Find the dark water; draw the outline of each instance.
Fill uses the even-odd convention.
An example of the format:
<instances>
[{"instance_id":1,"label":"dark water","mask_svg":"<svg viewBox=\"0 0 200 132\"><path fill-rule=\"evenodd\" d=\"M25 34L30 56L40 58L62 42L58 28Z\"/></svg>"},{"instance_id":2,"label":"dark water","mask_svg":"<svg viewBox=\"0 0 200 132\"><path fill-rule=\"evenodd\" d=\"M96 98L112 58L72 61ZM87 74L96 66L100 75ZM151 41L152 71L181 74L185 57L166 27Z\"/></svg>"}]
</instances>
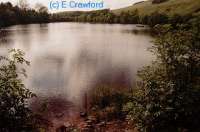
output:
<instances>
[{"instance_id":1,"label":"dark water","mask_svg":"<svg viewBox=\"0 0 200 132\"><path fill-rule=\"evenodd\" d=\"M120 25L98 24L61 23L55 23L51 24L41 24L23 25L13 26L2 30L0 38L0 50L1 54L6 53L7 49L14 48L19 48L26 52L26 58L31 62L31 66L27 68L29 77L25 80L27 87L34 91L38 96L62 96L73 100L78 98L81 93L89 89L100 81L104 82L105 81L113 83L124 83L131 86L135 80L137 70L144 65L149 63L152 59L151 53L147 51L147 48L151 46L151 42L153 39L148 33L140 32L143 28L132 25Z\"/></svg>"}]
</instances>

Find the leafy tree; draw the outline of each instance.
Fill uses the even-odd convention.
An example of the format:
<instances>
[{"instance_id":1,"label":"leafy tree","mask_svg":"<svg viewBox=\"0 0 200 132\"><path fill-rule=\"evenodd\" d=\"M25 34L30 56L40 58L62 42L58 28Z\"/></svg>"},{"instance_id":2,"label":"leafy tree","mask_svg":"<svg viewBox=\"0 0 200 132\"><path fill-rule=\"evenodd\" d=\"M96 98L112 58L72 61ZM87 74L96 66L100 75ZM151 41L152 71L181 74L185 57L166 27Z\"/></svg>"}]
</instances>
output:
<instances>
[{"instance_id":1,"label":"leafy tree","mask_svg":"<svg viewBox=\"0 0 200 132\"><path fill-rule=\"evenodd\" d=\"M28 99L29 99L35 96L30 90L26 88L22 81L22 76L26 76L26 71L22 67L24 64L29 65L29 62L24 59L24 54L22 51L18 50L11 50L10 52L11 56L9 57L0 57L0 131L3 132L13 132L30 131L33 129L33 125L31 123L32 112L28 109Z\"/></svg>"},{"instance_id":2,"label":"leafy tree","mask_svg":"<svg viewBox=\"0 0 200 132\"><path fill-rule=\"evenodd\" d=\"M13 6L10 2L4 3L0 3L0 28L3 27L15 24L20 24L37 23L42 23L47 22L51 19L49 19L48 9L45 7L40 5L37 11L29 8L28 7L26 4L27 3L23 0L22 0L20 6Z\"/></svg>"},{"instance_id":3,"label":"leafy tree","mask_svg":"<svg viewBox=\"0 0 200 132\"><path fill-rule=\"evenodd\" d=\"M188 25L180 25L175 28L169 25L161 26L156 27L159 32L159 36L151 50L157 57L157 60L150 66L143 68L138 74L141 80L133 96L132 100L126 105L124 109L129 112L129 118L135 122L140 131L149 132L176 131L174 132L186 130L194 132L199 130L200 114L199 116L200 108L200 36L200 23L199 19L195 19Z\"/></svg>"},{"instance_id":4,"label":"leafy tree","mask_svg":"<svg viewBox=\"0 0 200 132\"><path fill-rule=\"evenodd\" d=\"M167 24L168 22L168 16L166 14L157 12L153 12L148 18L148 20L147 24L153 27L154 26L157 24Z\"/></svg>"},{"instance_id":5,"label":"leafy tree","mask_svg":"<svg viewBox=\"0 0 200 132\"><path fill-rule=\"evenodd\" d=\"M19 7L24 10L27 10L29 7L27 0L19 0L18 3Z\"/></svg>"}]
</instances>

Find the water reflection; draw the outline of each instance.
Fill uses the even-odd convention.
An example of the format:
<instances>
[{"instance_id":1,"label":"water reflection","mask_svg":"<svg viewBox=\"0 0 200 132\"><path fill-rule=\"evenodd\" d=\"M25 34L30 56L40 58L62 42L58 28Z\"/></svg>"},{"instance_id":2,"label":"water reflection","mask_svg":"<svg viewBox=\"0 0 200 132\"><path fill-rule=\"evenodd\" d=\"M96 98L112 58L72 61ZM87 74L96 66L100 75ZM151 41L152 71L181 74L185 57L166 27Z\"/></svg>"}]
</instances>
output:
<instances>
[{"instance_id":1,"label":"water reflection","mask_svg":"<svg viewBox=\"0 0 200 132\"><path fill-rule=\"evenodd\" d=\"M12 33L7 30L1 29L0 32L0 45L5 44L10 44L11 42L11 38L7 37L11 35L9 34Z\"/></svg>"},{"instance_id":2,"label":"water reflection","mask_svg":"<svg viewBox=\"0 0 200 132\"><path fill-rule=\"evenodd\" d=\"M27 57L31 62L31 66L28 70L29 77L26 81L27 86L39 96L49 97L56 96L62 96L69 99L74 100L80 97L81 93L86 91L101 83L114 84L121 87L131 87L134 83L137 70L152 60L152 56L146 49L151 45L152 37L147 33L140 33L140 30L145 28L132 25L126 25L92 24L63 23L54 23L50 24L42 24L44 25L37 24L13 26L6 29L3 38L8 41L1 41L1 51L4 49L15 48L19 48L23 50L27 53ZM137 32L133 31L137 29Z\"/></svg>"}]
</instances>

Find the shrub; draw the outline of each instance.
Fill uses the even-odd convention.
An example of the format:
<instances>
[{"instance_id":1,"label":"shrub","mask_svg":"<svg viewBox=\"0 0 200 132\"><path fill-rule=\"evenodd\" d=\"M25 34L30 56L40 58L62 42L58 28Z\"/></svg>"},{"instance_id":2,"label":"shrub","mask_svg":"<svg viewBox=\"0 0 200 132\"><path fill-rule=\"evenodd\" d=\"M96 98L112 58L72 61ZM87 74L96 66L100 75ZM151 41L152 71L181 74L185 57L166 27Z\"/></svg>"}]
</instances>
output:
<instances>
[{"instance_id":1,"label":"shrub","mask_svg":"<svg viewBox=\"0 0 200 132\"><path fill-rule=\"evenodd\" d=\"M177 26L175 30L170 25L166 25L161 27L157 26L157 28L159 31L159 36L151 50L157 57L157 60L150 66L145 67L137 73L140 78L140 84L136 90L132 99L124 108L125 110L129 112L129 118L135 122L140 131L148 132L177 131L189 130L194 132L199 130L200 114L199 116L200 108L200 69L199 71L200 63L200 28L199 19L192 23L194 24Z\"/></svg>"},{"instance_id":2,"label":"shrub","mask_svg":"<svg viewBox=\"0 0 200 132\"><path fill-rule=\"evenodd\" d=\"M22 51L18 50L13 50L9 53L11 53L11 57L0 57L0 131L3 132L8 132L19 131L17 132L26 131L30 131L33 129L33 125L31 122L32 113L31 112L28 108L27 100L36 95L34 95L34 94L27 89L26 88L22 81L21 76L22 75L26 76L26 72L24 68L21 69L17 68L21 65L25 64L29 65L29 62L27 61L23 58L24 54Z\"/></svg>"}]
</instances>

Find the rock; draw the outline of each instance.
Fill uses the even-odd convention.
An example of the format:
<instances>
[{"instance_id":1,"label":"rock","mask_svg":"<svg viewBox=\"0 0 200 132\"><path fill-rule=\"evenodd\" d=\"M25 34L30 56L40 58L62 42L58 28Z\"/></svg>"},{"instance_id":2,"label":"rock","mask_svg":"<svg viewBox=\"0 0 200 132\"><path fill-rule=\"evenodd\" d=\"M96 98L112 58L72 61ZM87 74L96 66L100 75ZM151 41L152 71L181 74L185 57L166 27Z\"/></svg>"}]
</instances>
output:
<instances>
[{"instance_id":1,"label":"rock","mask_svg":"<svg viewBox=\"0 0 200 132\"><path fill-rule=\"evenodd\" d=\"M105 127L106 125L106 123L104 122L100 122L100 123L96 125L100 127Z\"/></svg>"},{"instance_id":2,"label":"rock","mask_svg":"<svg viewBox=\"0 0 200 132\"><path fill-rule=\"evenodd\" d=\"M63 126L66 126L64 127L69 128L73 126L68 122L66 122L66 124L65 122Z\"/></svg>"},{"instance_id":3,"label":"rock","mask_svg":"<svg viewBox=\"0 0 200 132\"><path fill-rule=\"evenodd\" d=\"M106 125L113 125L113 123L111 122L107 122Z\"/></svg>"},{"instance_id":4,"label":"rock","mask_svg":"<svg viewBox=\"0 0 200 132\"><path fill-rule=\"evenodd\" d=\"M60 127L56 129L56 132L67 132L67 128L64 126L60 126Z\"/></svg>"},{"instance_id":5,"label":"rock","mask_svg":"<svg viewBox=\"0 0 200 132\"><path fill-rule=\"evenodd\" d=\"M85 112L80 112L80 117L87 117L87 113Z\"/></svg>"},{"instance_id":6,"label":"rock","mask_svg":"<svg viewBox=\"0 0 200 132\"><path fill-rule=\"evenodd\" d=\"M90 129L88 128L83 128L82 127L81 132L90 132Z\"/></svg>"},{"instance_id":7,"label":"rock","mask_svg":"<svg viewBox=\"0 0 200 132\"><path fill-rule=\"evenodd\" d=\"M64 113L58 113L56 116L56 118L60 118L64 116Z\"/></svg>"},{"instance_id":8,"label":"rock","mask_svg":"<svg viewBox=\"0 0 200 132\"><path fill-rule=\"evenodd\" d=\"M90 120L86 121L87 124L91 124L94 123Z\"/></svg>"},{"instance_id":9,"label":"rock","mask_svg":"<svg viewBox=\"0 0 200 132\"><path fill-rule=\"evenodd\" d=\"M90 116L89 115L88 120L95 121L96 121L96 118L94 116Z\"/></svg>"}]
</instances>

